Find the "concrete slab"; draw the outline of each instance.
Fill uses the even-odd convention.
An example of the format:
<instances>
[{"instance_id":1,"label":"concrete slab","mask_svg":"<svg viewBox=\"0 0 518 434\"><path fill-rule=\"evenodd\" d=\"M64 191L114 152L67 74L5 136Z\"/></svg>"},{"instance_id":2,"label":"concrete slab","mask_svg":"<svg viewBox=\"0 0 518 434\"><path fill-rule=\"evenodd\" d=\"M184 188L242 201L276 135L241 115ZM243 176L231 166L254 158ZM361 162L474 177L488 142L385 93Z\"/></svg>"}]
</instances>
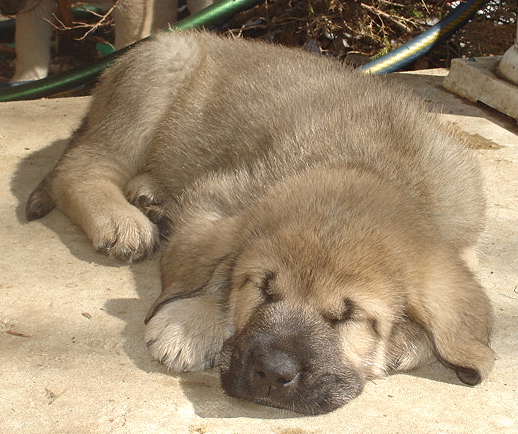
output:
<instances>
[{"instance_id":1,"label":"concrete slab","mask_svg":"<svg viewBox=\"0 0 518 434\"><path fill-rule=\"evenodd\" d=\"M494 56L492 57L480 57L465 59L453 59L451 63L451 70L444 80L443 84L445 88L473 102L480 101L501 112L518 120L518 86L496 75L501 58L501 56Z\"/></svg>"},{"instance_id":2,"label":"concrete slab","mask_svg":"<svg viewBox=\"0 0 518 434\"><path fill-rule=\"evenodd\" d=\"M147 309L159 292L157 259L130 265L117 263L93 252L83 233L56 210L40 221L27 223L24 217L24 205L28 195L54 163L85 109L88 98L55 99L0 104L0 151L3 161L0 177L0 328L0 434L115 433L295 434L326 433L394 434L399 433L453 433L466 434L515 433L518 427L516 406L517 390L517 157L518 142L515 122L486 111L444 91L441 84L447 70L433 70L392 76L407 83L431 103L431 110L441 109L444 117L468 137L483 163L489 207L487 228L481 246L480 280L487 289L495 308L496 320L493 346L498 355L496 367L488 381L474 388L461 385L452 373L436 364L408 373L370 382L362 396L329 415L309 417L244 402L225 396L220 388L217 371L196 374L174 375L149 359L143 341L143 319Z\"/></svg>"}]
</instances>

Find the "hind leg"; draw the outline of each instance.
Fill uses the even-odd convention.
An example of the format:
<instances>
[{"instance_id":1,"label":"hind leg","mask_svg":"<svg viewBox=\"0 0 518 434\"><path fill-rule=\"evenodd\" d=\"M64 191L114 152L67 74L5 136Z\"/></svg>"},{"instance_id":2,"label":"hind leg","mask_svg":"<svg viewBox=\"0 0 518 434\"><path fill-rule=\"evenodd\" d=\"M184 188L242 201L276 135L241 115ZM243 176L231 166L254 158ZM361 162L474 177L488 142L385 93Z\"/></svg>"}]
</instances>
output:
<instances>
[{"instance_id":1,"label":"hind leg","mask_svg":"<svg viewBox=\"0 0 518 434\"><path fill-rule=\"evenodd\" d=\"M41 217L50 211L55 205L84 230L97 250L123 260L139 260L151 254L158 246L159 232L157 226L136 207L127 201L124 191L125 185L146 167L151 146L160 122L173 103L179 92L195 73L202 58L197 43L196 36L171 35L158 37L156 41L143 44L131 50L105 73L95 92L91 107L82 126L73 136L68 148L57 165L30 197L27 206L27 218L32 219Z\"/></svg>"},{"instance_id":2,"label":"hind leg","mask_svg":"<svg viewBox=\"0 0 518 434\"><path fill-rule=\"evenodd\" d=\"M53 26L51 23L55 21L53 13L55 8L55 2L51 0L41 0L34 8L28 11L19 13L16 16L15 39L16 59L15 73L11 81L27 81L45 78L47 76L50 60L50 47L53 30Z\"/></svg>"},{"instance_id":3,"label":"hind leg","mask_svg":"<svg viewBox=\"0 0 518 434\"><path fill-rule=\"evenodd\" d=\"M84 123L73 136L67 149L56 166L31 195L28 201L26 210L29 221L41 217L56 206L86 232L96 250L125 261L139 260L153 253L158 245L158 229L139 209L129 203L124 196L123 187L146 164L149 145L158 120L149 115L144 104L135 104L133 113L128 116L126 105L132 102L122 95L113 73L108 75L99 88Z\"/></svg>"},{"instance_id":4,"label":"hind leg","mask_svg":"<svg viewBox=\"0 0 518 434\"><path fill-rule=\"evenodd\" d=\"M85 154L81 148L73 148L66 154L58 165L40 184L29 198L26 210L28 220L33 220L44 216L56 205L75 223L83 229L92 242L94 248L98 251L125 261L133 261L142 259L153 253L158 246L159 236L158 228L139 209L128 202L123 193L122 187L125 183L129 173L121 169L121 162L98 155L96 159L89 153Z\"/></svg>"},{"instance_id":5,"label":"hind leg","mask_svg":"<svg viewBox=\"0 0 518 434\"><path fill-rule=\"evenodd\" d=\"M117 4L112 14L115 22L115 48L119 49L142 39L159 30L164 30L176 21L178 5L178 0L118 0Z\"/></svg>"}]
</instances>

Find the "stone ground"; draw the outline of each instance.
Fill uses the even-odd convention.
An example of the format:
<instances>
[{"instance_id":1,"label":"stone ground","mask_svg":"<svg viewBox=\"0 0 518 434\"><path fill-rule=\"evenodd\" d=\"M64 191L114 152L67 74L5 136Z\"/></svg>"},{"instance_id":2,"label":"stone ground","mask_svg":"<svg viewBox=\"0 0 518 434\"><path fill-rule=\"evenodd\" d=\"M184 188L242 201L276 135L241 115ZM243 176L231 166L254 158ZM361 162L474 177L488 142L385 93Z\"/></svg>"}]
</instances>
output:
<instances>
[{"instance_id":1,"label":"stone ground","mask_svg":"<svg viewBox=\"0 0 518 434\"><path fill-rule=\"evenodd\" d=\"M168 373L166 368L150 360L143 342L144 314L160 291L157 259L129 265L118 263L94 252L82 232L56 210L40 221L28 223L24 216L24 205L28 195L55 162L86 108L88 97L0 103L0 154L3 160L0 176L0 338L0 434L170 433L231 434L324 434L344 433L379 434L414 433L504 434L517 432L517 280L517 130L515 122L492 111L466 102L442 90L441 83L447 71L439 69L393 75L394 79L403 80L431 103L431 110L440 109L445 119L457 125L461 133L468 136L482 162L489 205L487 229L482 240L479 277L494 304L496 319L493 346L498 356L494 371L486 382L474 388L463 386L451 372L436 364L408 373L370 382L361 396L344 407L328 415L309 417L244 402L224 395L220 387L217 371L179 375Z\"/></svg>"}]
</instances>

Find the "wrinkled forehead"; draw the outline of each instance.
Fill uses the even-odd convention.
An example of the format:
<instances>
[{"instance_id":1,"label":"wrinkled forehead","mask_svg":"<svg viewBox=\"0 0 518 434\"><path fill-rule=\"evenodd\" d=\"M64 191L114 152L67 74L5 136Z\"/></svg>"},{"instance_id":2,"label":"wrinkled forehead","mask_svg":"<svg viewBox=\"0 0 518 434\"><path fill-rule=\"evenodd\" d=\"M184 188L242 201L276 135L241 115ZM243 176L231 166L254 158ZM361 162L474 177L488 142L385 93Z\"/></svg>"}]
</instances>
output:
<instances>
[{"instance_id":1,"label":"wrinkled forehead","mask_svg":"<svg viewBox=\"0 0 518 434\"><path fill-rule=\"evenodd\" d=\"M278 291L284 299L291 299L295 302L316 307L321 311L330 312L341 312L359 309L378 319L386 319L400 313L405 303L404 289L400 287L396 281L381 273L374 275L337 273L330 270L307 269L303 272L295 273L289 270L280 271L271 282L272 291Z\"/></svg>"},{"instance_id":2,"label":"wrinkled forehead","mask_svg":"<svg viewBox=\"0 0 518 434\"><path fill-rule=\"evenodd\" d=\"M232 296L234 300L236 323L237 329L242 329L257 312L257 308L281 309L281 307L292 313L296 314L321 325L326 321L345 320L352 320L356 323L370 322L376 325L377 330L388 331L396 320L404 315L404 296L399 296L394 284L380 276L368 277L361 275L352 275L346 276L330 272L324 269L306 268L302 271L298 268L288 267L275 264L269 267L261 267L257 266L242 267L243 274L234 281Z\"/></svg>"},{"instance_id":3,"label":"wrinkled forehead","mask_svg":"<svg viewBox=\"0 0 518 434\"><path fill-rule=\"evenodd\" d=\"M237 279L242 281L251 280L257 282L257 288L267 289L273 293L297 303L309 304L326 308L336 308L346 302L374 311L379 304L399 306L404 298L404 289L399 283L398 274L383 261L377 261L377 255L363 255L359 259L343 253L344 248L338 249L315 249L303 242L286 245L269 238L255 242L242 252L236 263Z\"/></svg>"}]
</instances>

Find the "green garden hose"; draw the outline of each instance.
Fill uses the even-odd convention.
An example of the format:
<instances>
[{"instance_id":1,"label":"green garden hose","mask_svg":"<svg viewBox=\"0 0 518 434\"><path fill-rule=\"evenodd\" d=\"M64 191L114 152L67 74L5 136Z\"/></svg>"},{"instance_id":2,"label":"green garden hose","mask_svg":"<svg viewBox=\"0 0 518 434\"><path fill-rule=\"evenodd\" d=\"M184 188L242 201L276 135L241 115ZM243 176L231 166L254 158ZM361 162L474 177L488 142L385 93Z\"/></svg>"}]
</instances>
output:
<instances>
[{"instance_id":1,"label":"green garden hose","mask_svg":"<svg viewBox=\"0 0 518 434\"><path fill-rule=\"evenodd\" d=\"M488 0L470 0L461 3L449 14L438 23L406 44L381 57L362 66L359 70L372 74L382 74L396 71L421 56L435 46L448 38L470 20ZM39 80L13 85L4 89L0 89L0 101L9 101L35 99L45 97L90 83L108 66L117 58L132 47L130 46L106 56L86 66L67 71L58 75ZM264 0L224 0L208 7L198 13L176 23L172 28L178 30L211 26L228 19L240 11L250 8Z\"/></svg>"},{"instance_id":2,"label":"green garden hose","mask_svg":"<svg viewBox=\"0 0 518 434\"><path fill-rule=\"evenodd\" d=\"M93 82L100 73L131 47L142 42L140 41L106 56L83 67L78 68L53 76L38 80L13 85L5 89L0 90L0 102L5 101L25 100L42 98ZM180 30L201 27L209 27L229 18L241 11L249 8L264 0L224 0L208 7L174 24L171 29Z\"/></svg>"}]
</instances>

